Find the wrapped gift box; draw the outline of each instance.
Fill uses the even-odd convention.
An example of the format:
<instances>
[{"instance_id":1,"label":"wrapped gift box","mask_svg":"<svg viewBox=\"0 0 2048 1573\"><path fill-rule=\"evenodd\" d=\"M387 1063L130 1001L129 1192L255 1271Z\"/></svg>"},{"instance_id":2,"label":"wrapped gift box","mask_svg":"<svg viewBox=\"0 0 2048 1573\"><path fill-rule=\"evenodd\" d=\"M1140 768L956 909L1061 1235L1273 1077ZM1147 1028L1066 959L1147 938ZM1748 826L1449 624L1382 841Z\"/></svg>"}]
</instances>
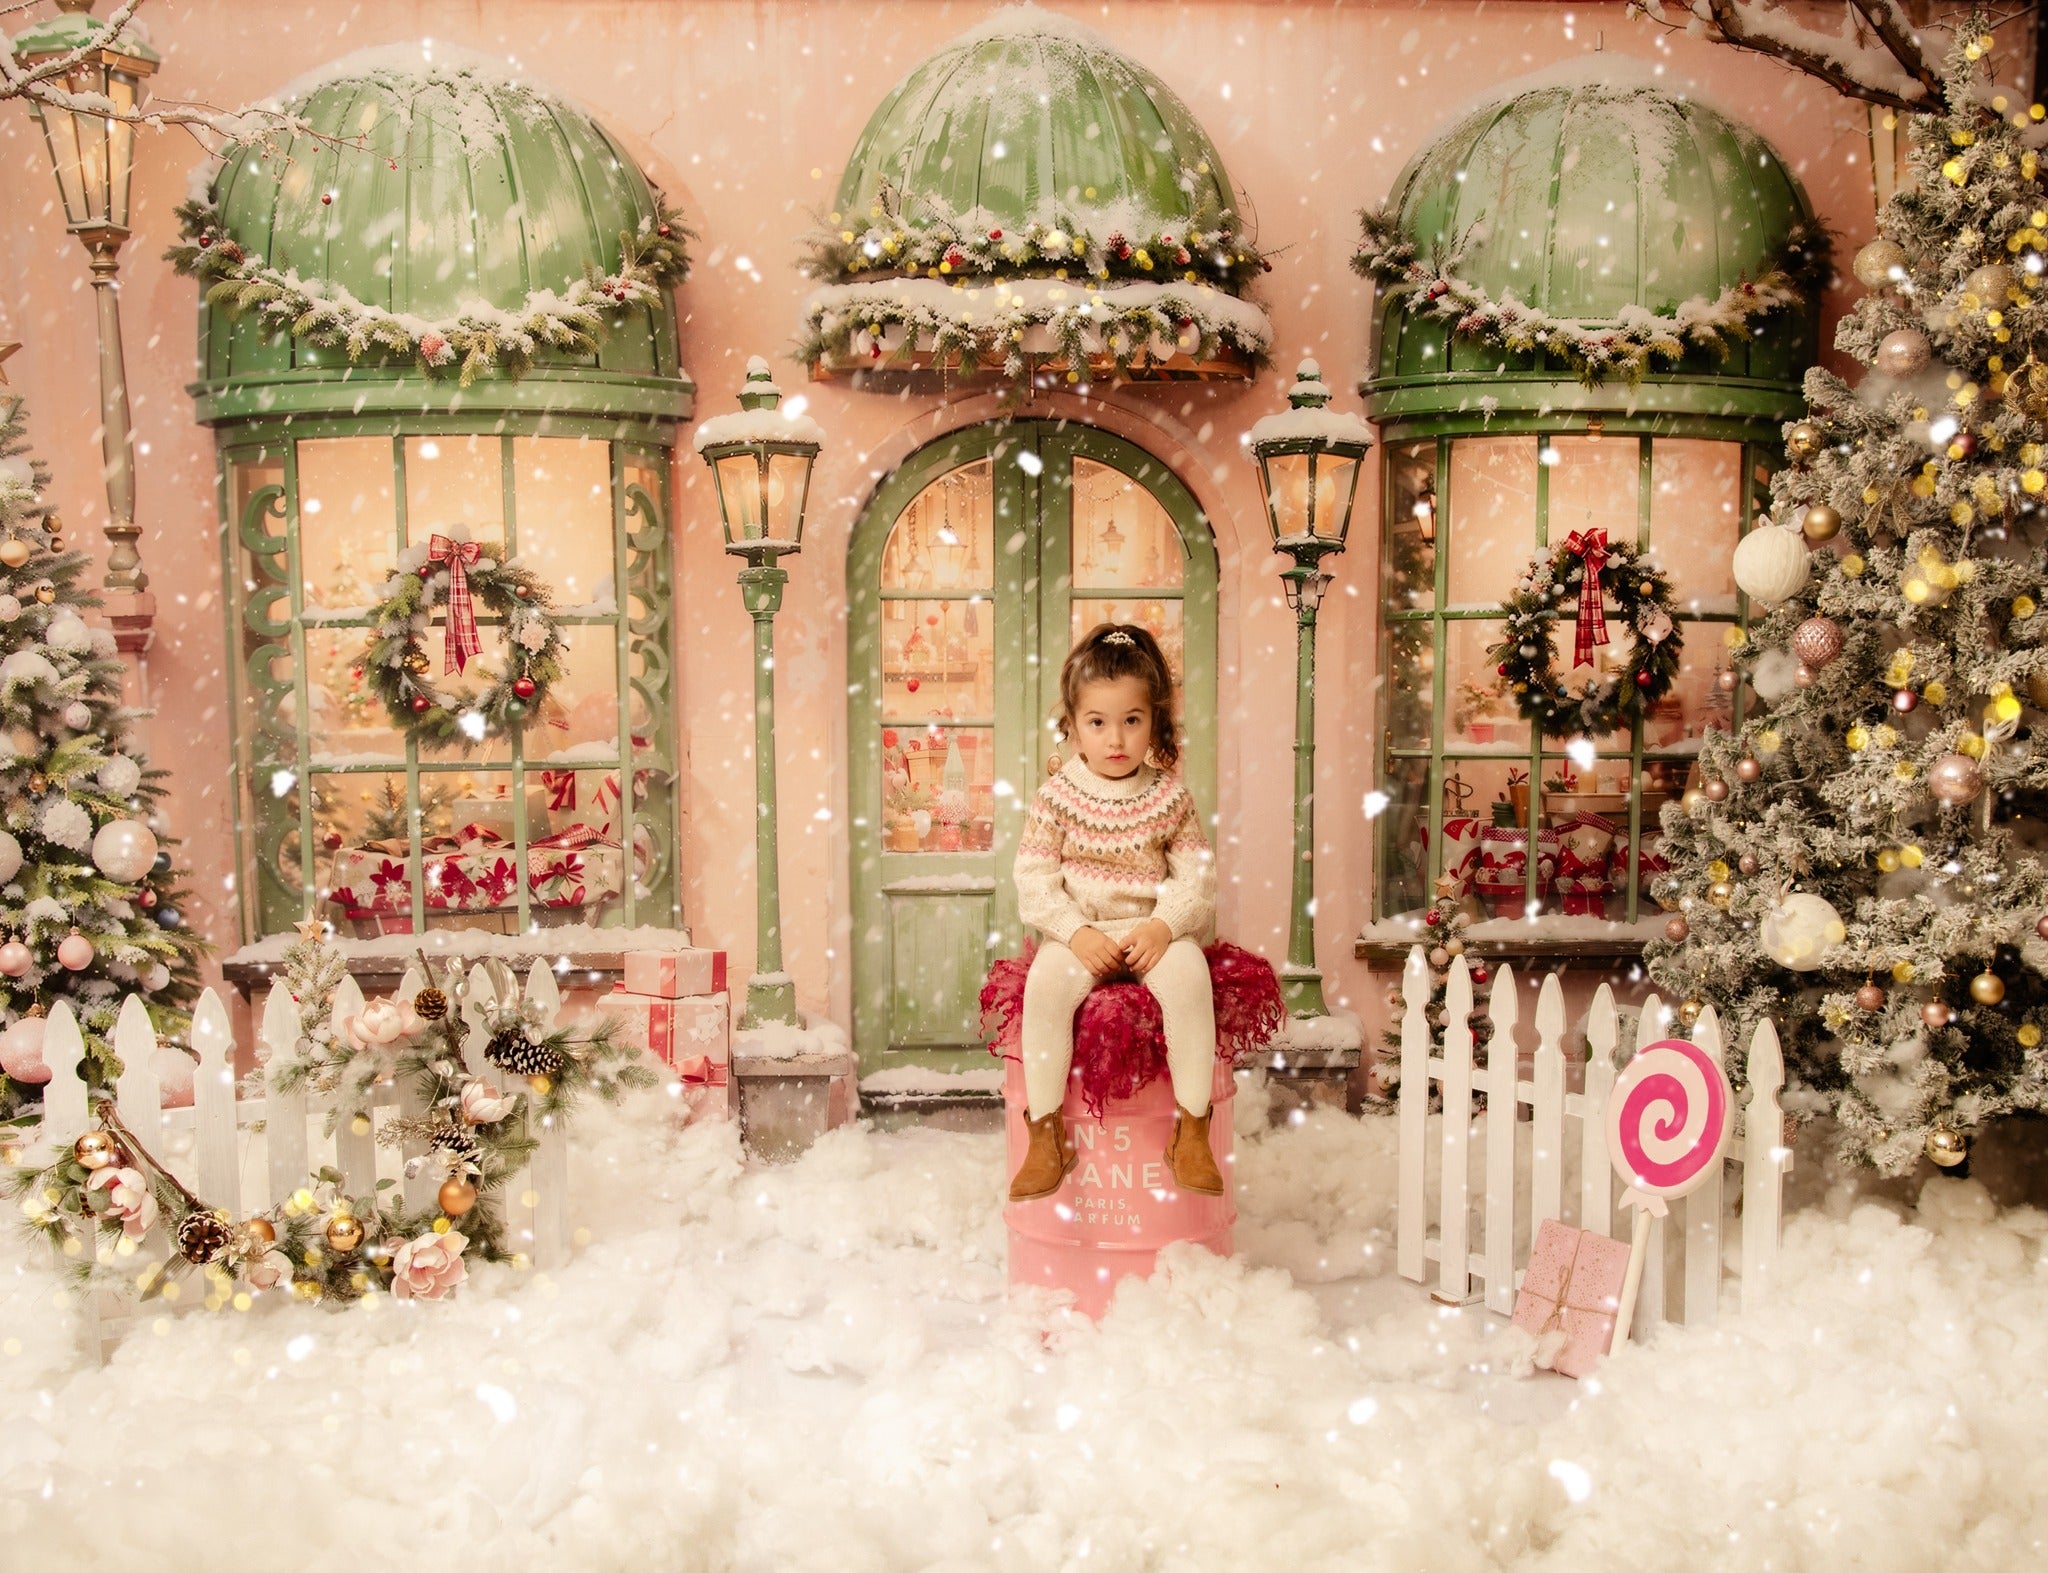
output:
<instances>
[{"instance_id":1,"label":"wrapped gift box","mask_svg":"<svg viewBox=\"0 0 2048 1573\"><path fill-rule=\"evenodd\" d=\"M729 996L724 992L670 999L633 992L620 985L597 1001L599 1007L617 1021L619 1040L658 1057L674 1069L691 1059L702 1059L721 1067L730 1065Z\"/></svg>"},{"instance_id":2,"label":"wrapped gift box","mask_svg":"<svg viewBox=\"0 0 2048 1573\"><path fill-rule=\"evenodd\" d=\"M509 847L514 841L514 800L507 790L497 796L456 798L450 805L451 820L458 839L472 839L468 834L472 828ZM525 787L527 834L530 842L546 837L556 826L551 822L548 791L538 784Z\"/></svg>"},{"instance_id":3,"label":"wrapped gift box","mask_svg":"<svg viewBox=\"0 0 2048 1573\"><path fill-rule=\"evenodd\" d=\"M511 841L500 841L495 834L469 825L461 837L427 838L420 851L429 925L460 914L516 913L519 876ZM584 920L622 890L623 858L619 847L582 830L534 839L528 844L526 878L531 909L576 909ZM408 932L412 906L407 847L401 840L337 849L328 875L329 898L351 920L376 920L390 925L388 932Z\"/></svg>"},{"instance_id":4,"label":"wrapped gift box","mask_svg":"<svg viewBox=\"0 0 2048 1573\"><path fill-rule=\"evenodd\" d=\"M630 993L669 999L721 993L726 990L726 952L679 946L675 950L626 952L624 959L624 989Z\"/></svg>"},{"instance_id":5,"label":"wrapped gift box","mask_svg":"<svg viewBox=\"0 0 2048 1573\"><path fill-rule=\"evenodd\" d=\"M1630 1251L1629 1243L1549 1219L1541 1223L1511 1319L1537 1338L1540 1346L1562 1333L1562 1344L1547 1362L1558 1373L1578 1379L1591 1372L1609 1349Z\"/></svg>"},{"instance_id":6,"label":"wrapped gift box","mask_svg":"<svg viewBox=\"0 0 2048 1573\"><path fill-rule=\"evenodd\" d=\"M709 1119L732 1120L736 1113L736 1091L729 1063L714 1062L704 1055L687 1056L674 1067L681 1084L681 1098L690 1120Z\"/></svg>"}]
</instances>

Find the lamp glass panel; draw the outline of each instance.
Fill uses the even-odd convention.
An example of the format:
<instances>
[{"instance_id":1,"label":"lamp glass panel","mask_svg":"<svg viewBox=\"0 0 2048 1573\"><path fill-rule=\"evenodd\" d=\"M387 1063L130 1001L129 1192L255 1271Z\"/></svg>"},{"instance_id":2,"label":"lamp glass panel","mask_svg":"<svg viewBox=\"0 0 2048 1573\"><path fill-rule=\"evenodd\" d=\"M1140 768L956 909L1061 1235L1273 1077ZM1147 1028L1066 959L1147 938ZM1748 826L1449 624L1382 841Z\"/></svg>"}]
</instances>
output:
<instances>
[{"instance_id":1,"label":"lamp glass panel","mask_svg":"<svg viewBox=\"0 0 2048 1573\"><path fill-rule=\"evenodd\" d=\"M1073 463L1071 581L1076 589L1178 589L1183 583L1182 545L1174 521L1148 487L1113 467L1077 457Z\"/></svg>"},{"instance_id":2,"label":"lamp glass panel","mask_svg":"<svg viewBox=\"0 0 2048 1573\"><path fill-rule=\"evenodd\" d=\"M718 458L714 467L729 542L756 541L764 537L763 504L763 481L758 460L751 451Z\"/></svg>"},{"instance_id":3,"label":"lamp glass panel","mask_svg":"<svg viewBox=\"0 0 2048 1573\"><path fill-rule=\"evenodd\" d=\"M1537 441L1527 436L1455 439L1451 444L1447 496L1438 499L1438 547L1447 553L1447 602L1453 608L1477 609L1500 605L1514 589L1536 545Z\"/></svg>"},{"instance_id":4,"label":"lamp glass panel","mask_svg":"<svg viewBox=\"0 0 2048 1573\"><path fill-rule=\"evenodd\" d=\"M1309 531L1309 500L1311 485L1311 459L1306 453L1284 453L1268 456L1263 462L1267 482L1271 523L1279 539L1305 537Z\"/></svg>"},{"instance_id":5,"label":"lamp glass panel","mask_svg":"<svg viewBox=\"0 0 2048 1573\"><path fill-rule=\"evenodd\" d=\"M800 454L770 453L768 460L767 486L769 538L796 546L801 545L801 533L812 457Z\"/></svg>"},{"instance_id":6,"label":"lamp glass panel","mask_svg":"<svg viewBox=\"0 0 2048 1573\"><path fill-rule=\"evenodd\" d=\"M126 119L111 119L106 122L110 181L107 208L110 222L124 229L128 227L129 219L134 126ZM137 79L122 73L109 73L108 96L120 113L125 114L134 111L139 97Z\"/></svg>"},{"instance_id":7,"label":"lamp glass panel","mask_svg":"<svg viewBox=\"0 0 2048 1573\"><path fill-rule=\"evenodd\" d=\"M1690 612L1734 615L1738 604L1731 562L1742 530L1742 445L1731 442L1658 438L1653 445L1652 542L1670 578L1679 609Z\"/></svg>"},{"instance_id":8,"label":"lamp glass panel","mask_svg":"<svg viewBox=\"0 0 2048 1573\"><path fill-rule=\"evenodd\" d=\"M32 100L32 107L44 128L68 225L77 226L89 222L89 208L84 187L80 118L67 111L45 107ZM75 94L93 91L93 86L83 71L72 71L63 79L66 90Z\"/></svg>"},{"instance_id":9,"label":"lamp glass panel","mask_svg":"<svg viewBox=\"0 0 2048 1573\"><path fill-rule=\"evenodd\" d=\"M1312 525L1317 536L1325 540L1342 542L1347 530L1360 461L1349 456L1324 453L1316 455Z\"/></svg>"}]
</instances>

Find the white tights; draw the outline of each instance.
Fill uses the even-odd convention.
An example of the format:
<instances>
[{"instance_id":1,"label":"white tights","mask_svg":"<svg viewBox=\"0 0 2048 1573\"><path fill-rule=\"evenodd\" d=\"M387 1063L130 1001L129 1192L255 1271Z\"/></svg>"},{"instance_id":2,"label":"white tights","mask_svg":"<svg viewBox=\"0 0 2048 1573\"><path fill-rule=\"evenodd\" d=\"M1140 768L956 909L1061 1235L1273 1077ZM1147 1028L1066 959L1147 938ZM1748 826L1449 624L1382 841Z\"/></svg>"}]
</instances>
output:
<instances>
[{"instance_id":1,"label":"white tights","mask_svg":"<svg viewBox=\"0 0 2048 1573\"><path fill-rule=\"evenodd\" d=\"M1097 980L1067 945L1046 939L1034 957L1024 990L1021 1053L1030 1119L1039 1119L1062 1107L1073 1056L1072 1028L1075 1012ZM1176 1102L1191 1115L1202 1116L1209 1107L1216 1050L1212 986L1205 955L1193 939L1178 937L1141 981L1158 999L1163 1020L1169 1072Z\"/></svg>"}]
</instances>

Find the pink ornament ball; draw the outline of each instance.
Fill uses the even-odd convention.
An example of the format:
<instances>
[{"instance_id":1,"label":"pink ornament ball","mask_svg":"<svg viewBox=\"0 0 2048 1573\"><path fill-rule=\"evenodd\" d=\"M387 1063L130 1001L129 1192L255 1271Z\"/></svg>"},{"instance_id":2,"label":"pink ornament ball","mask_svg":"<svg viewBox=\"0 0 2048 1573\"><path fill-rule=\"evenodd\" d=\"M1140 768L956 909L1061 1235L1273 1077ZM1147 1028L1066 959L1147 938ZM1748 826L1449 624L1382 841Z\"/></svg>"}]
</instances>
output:
<instances>
[{"instance_id":1,"label":"pink ornament ball","mask_svg":"<svg viewBox=\"0 0 2048 1573\"><path fill-rule=\"evenodd\" d=\"M1719 778L1713 778L1705 782L1703 790L1709 801L1718 802L1725 800L1728 796L1729 790L1727 783Z\"/></svg>"},{"instance_id":2,"label":"pink ornament ball","mask_svg":"<svg viewBox=\"0 0 2048 1573\"><path fill-rule=\"evenodd\" d=\"M2044 914L2036 923L2037 934L2044 940L2048 940L2048 914Z\"/></svg>"},{"instance_id":3,"label":"pink ornament ball","mask_svg":"<svg viewBox=\"0 0 2048 1573\"><path fill-rule=\"evenodd\" d=\"M52 1073L43 1060L43 1047L47 1021L41 1017L20 1017L0 1035L0 1070L15 1081L27 1084L41 1084L50 1081Z\"/></svg>"},{"instance_id":4,"label":"pink ornament ball","mask_svg":"<svg viewBox=\"0 0 2048 1573\"><path fill-rule=\"evenodd\" d=\"M73 971L80 971L91 965L95 954L94 948L90 940L75 930L58 944L57 959L62 966Z\"/></svg>"},{"instance_id":5,"label":"pink ornament ball","mask_svg":"<svg viewBox=\"0 0 2048 1573\"><path fill-rule=\"evenodd\" d=\"M34 966L34 958L27 946L17 939L10 939L0 946L0 973L13 978L24 977Z\"/></svg>"},{"instance_id":6,"label":"pink ornament ball","mask_svg":"<svg viewBox=\"0 0 2048 1573\"><path fill-rule=\"evenodd\" d=\"M1665 936L1668 941L1675 944L1683 943L1689 935L1689 923L1683 915L1673 915L1665 924Z\"/></svg>"},{"instance_id":7,"label":"pink ornament ball","mask_svg":"<svg viewBox=\"0 0 2048 1573\"><path fill-rule=\"evenodd\" d=\"M1842 649L1843 635L1840 627L1829 618L1816 616L1801 622L1795 630L1792 639L1792 650L1796 658L1807 666L1817 671L1826 667L1838 657Z\"/></svg>"}]
</instances>

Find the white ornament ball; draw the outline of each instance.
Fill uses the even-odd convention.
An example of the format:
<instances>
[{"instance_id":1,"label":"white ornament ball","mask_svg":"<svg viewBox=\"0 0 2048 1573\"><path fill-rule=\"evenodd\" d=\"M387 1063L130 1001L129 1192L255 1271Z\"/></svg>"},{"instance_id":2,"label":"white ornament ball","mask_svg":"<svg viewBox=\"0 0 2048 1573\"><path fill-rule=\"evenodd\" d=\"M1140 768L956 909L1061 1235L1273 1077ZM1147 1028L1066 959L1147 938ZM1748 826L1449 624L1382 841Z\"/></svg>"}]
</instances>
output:
<instances>
[{"instance_id":1,"label":"white ornament ball","mask_svg":"<svg viewBox=\"0 0 2048 1573\"><path fill-rule=\"evenodd\" d=\"M147 825L135 820L114 820L101 827L92 841L91 855L95 866L111 880L125 884L138 882L150 871L158 852L157 839Z\"/></svg>"},{"instance_id":2,"label":"white ornament ball","mask_svg":"<svg viewBox=\"0 0 2048 1573\"><path fill-rule=\"evenodd\" d=\"M65 726L75 732L86 732L92 728L92 713L90 708L84 701L73 701L65 707L61 718Z\"/></svg>"},{"instance_id":3,"label":"white ornament ball","mask_svg":"<svg viewBox=\"0 0 2048 1573\"><path fill-rule=\"evenodd\" d=\"M154 1050L150 1059L151 1068L155 1071L160 1086L160 1106L170 1108L190 1107L194 1104L195 1063L189 1055L175 1048L165 1045Z\"/></svg>"},{"instance_id":4,"label":"white ornament ball","mask_svg":"<svg viewBox=\"0 0 2048 1573\"><path fill-rule=\"evenodd\" d=\"M1909 259L1903 248L1891 240L1878 237L1859 249L1852 262L1853 271L1859 282L1870 288L1880 288L1893 282L1893 269L1906 270Z\"/></svg>"},{"instance_id":5,"label":"white ornament ball","mask_svg":"<svg viewBox=\"0 0 2048 1573\"><path fill-rule=\"evenodd\" d=\"M1760 928L1760 940L1765 951L1775 962L1791 970L1803 972L1819 969L1825 951L1843 942L1847 930L1837 910L1826 899L1805 892L1791 895L1765 915Z\"/></svg>"},{"instance_id":6,"label":"white ornament ball","mask_svg":"<svg viewBox=\"0 0 2048 1573\"><path fill-rule=\"evenodd\" d=\"M81 854L88 852L93 834L91 816L84 807L68 798L53 795L45 803L39 818L38 827L44 840Z\"/></svg>"},{"instance_id":7,"label":"white ornament ball","mask_svg":"<svg viewBox=\"0 0 2048 1573\"><path fill-rule=\"evenodd\" d=\"M132 794L140 784L142 777L141 767L128 756L117 754L108 759L98 770L97 779L101 787L115 797L126 797Z\"/></svg>"},{"instance_id":8,"label":"white ornament ball","mask_svg":"<svg viewBox=\"0 0 2048 1573\"><path fill-rule=\"evenodd\" d=\"M142 975L141 980L143 987L151 993L158 993L169 987L172 977L169 967L160 962L152 964Z\"/></svg>"},{"instance_id":9,"label":"white ornament ball","mask_svg":"<svg viewBox=\"0 0 2048 1573\"><path fill-rule=\"evenodd\" d=\"M1774 526L1760 526L1749 531L1735 550L1732 567L1737 586L1753 601L1764 606L1776 606L1794 596L1808 584L1811 572L1811 552L1799 533Z\"/></svg>"},{"instance_id":10,"label":"white ornament ball","mask_svg":"<svg viewBox=\"0 0 2048 1573\"><path fill-rule=\"evenodd\" d=\"M1929 362L1932 347L1925 335L1914 329L1902 329L1889 334L1880 342L1873 363L1878 373L1889 378L1902 379L1917 375Z\"/></svg>"},{"instance_id":11,"label":"white ornament ball","mask_svg":"<svg viewBox=\"0 0 2048 1573\"><path fill-rule=\"evenodd\" d=\"M0 594L0 624L11 623L19 618L22 610L21 603L17 597L11 594Z\"/></svg>"},{"instance_id":12,"label":"white ornament ball","mask_svg":"<svg viewBox=\"0 0 2048 1573\"><path fill-rule=\"evenodd\" d=\"M0 1069L13 1079L26 1084L48 1083L52 1073L43 1060L44 1037L47 1027L46 1018L23 1016L12 1023L0 1037Z\"/></svg>"},{"instance_id":13,"label":"white ornament ball","mask_svg":"<svg viewBox=\"0 0 2048 1573\"><path fill-rule=\"evenodd\" d=\"M90 650L92 643L91 629L81 618L67 608L51 618L45 632L45 640L52 648L72 653L80 653Z\"/></svg>"},{"instance_id":14,"label":"white ornament ball","mask_svg":"<svg viewBox=\"0 0 2048 1573\"><path fill-rule=\"evenodd\" d=\"M20 843L12 833L0 829L0 886L12 880L23 864L23 853Z\"/></svg>"}]
</instances>

